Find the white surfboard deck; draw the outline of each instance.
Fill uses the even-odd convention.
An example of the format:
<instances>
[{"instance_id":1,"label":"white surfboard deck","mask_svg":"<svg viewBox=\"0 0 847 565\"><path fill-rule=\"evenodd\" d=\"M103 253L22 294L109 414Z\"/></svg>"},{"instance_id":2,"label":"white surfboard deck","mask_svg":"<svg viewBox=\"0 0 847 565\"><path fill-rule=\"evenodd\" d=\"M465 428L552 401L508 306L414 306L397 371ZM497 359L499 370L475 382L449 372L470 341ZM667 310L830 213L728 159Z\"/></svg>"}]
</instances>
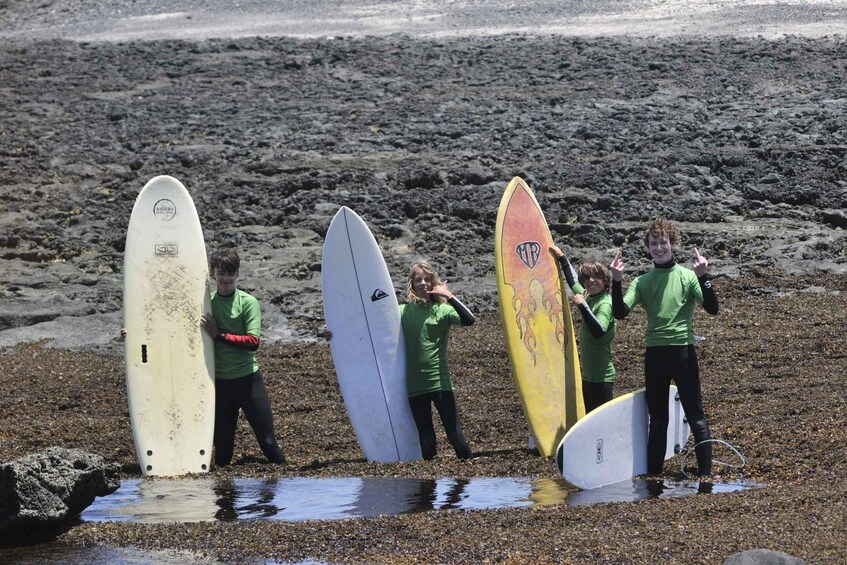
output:
<instances>
[{"instance_id":1,"label":"white surfboard deck","mask_svg":"<svg viewBox=\"0 0 847 565\"><path fill-rule=\"evenodd\" d=\"M363 220L349 208L343 206L336 214L328 228L322 256L322 287L325 317L328 329L332 332L330 347L343 398L360 446L368 460L382 462L411 461L421 458L419 440L409 404L405 379L405 351L398 303L391 278L377 242Z\"/></svg>"},{"instance_id":2,"label":"white surfboard deck","mask_svg":"<svg viewBox=\"0 0 847 565\"><path fill-rule=\"evenodd\" d=\"M206 252L201 226L191 195L177 179L163 175L151 179L138 195L130 218L125 249L123 273L123 295L126 376L130 418L139 462L144 475L171 476L209 471L213 437L215 392L214 383L214 346L211 338L202 328L199 321L201 313L211 311Z\"/></svg>"},{"instance_id":3,"label":"white surfboard deck","mask_svg":"<svg viewBox=\"0 0 847 565\"><path fill-rule=\"evenodd\" d=\"M617 398L592 411L574 425L565 436L558 447L556 460L559 470L566 481L581 489L591 489L626 480L647 473L647 446L649 419L644 388ZM675 386L671 385L669 393L669 421L665 459L668 459L684 447L691 433Z\"/></svg>"}]
</instances>

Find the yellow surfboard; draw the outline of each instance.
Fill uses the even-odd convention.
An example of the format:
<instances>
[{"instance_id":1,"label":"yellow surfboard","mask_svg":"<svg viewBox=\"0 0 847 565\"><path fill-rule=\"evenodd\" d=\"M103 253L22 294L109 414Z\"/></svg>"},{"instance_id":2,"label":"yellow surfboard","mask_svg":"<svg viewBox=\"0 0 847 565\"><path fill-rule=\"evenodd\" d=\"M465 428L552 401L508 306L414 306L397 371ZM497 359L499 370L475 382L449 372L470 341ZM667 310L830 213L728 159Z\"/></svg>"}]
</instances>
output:
<instances>
[{"instance_id":1,"label":"yellow surfboard","mask_svg":"<svg viewBox=\"0 0 847 565\"><path fill-rule=\"evenodd\" d=\"M525 414L539 452L546 457L554 455L567 430L585 415L577 348L571 314L563 288L557 263L548 249L554 244L544 216L532 191L520 177L515 177L507 186L499 207L495 233L495 261L500 309L511 364Z\"/></svg>"}]
</instances>

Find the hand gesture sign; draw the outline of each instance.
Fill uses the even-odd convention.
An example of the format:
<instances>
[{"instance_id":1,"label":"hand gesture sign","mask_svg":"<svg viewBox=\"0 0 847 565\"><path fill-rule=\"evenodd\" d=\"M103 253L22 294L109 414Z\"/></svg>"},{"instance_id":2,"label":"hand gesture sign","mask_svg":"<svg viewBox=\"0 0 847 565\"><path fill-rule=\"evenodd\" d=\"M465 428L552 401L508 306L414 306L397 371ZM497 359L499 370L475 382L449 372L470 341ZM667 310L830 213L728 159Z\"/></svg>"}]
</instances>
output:
<instances>
[{"instance_id":1,"label":"hand gesture sign","mask_svg":"<svg viewBox=\"0 0 847 565\"><path fill-rule=\"evenodd\" d=\"M615 281L622 281L623 275L625 268L624 263L622 259L622 253L619 248L616 253L614 258L609 267L612 272L612 279Z\"/></svg>"},{"instance_id":2,"label":"hand gesture sign","mask_svg":"<svg viewBox=\"0 0 847 565\"><path fill-rule=\"evenodd\" d=\"M704 276L706 272L708 266L708 262L705 257L700 254L699 249L695 247L694 250L695 256L694 260L692 264L692 268L698 278Z\"/></svg>"}]
</instances>

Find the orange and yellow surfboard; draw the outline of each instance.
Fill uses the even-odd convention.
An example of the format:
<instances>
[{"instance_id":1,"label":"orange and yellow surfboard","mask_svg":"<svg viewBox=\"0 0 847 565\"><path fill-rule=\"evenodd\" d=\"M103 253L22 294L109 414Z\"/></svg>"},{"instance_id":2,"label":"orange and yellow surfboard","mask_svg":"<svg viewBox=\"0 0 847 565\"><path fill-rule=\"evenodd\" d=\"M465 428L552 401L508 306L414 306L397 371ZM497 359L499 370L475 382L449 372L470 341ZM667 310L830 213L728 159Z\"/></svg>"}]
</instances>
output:
<instances>
[{"instance_id":1,"label":"orange and yellow surfboard","mask_svg":"<svg viewBox=\"0 0 847 565\"><path fill-rule=\"evenodd\" d=\"M556 260L548 250L553 243L546 220L531 189L520 177L515 177L507 186L499 207L495 233L495 260L500 308L508 352L524 411L538 450L545 457L554 455L558 445L568 429L585 415L577 348L571 314Z\"/></svg>"}]
</instances>

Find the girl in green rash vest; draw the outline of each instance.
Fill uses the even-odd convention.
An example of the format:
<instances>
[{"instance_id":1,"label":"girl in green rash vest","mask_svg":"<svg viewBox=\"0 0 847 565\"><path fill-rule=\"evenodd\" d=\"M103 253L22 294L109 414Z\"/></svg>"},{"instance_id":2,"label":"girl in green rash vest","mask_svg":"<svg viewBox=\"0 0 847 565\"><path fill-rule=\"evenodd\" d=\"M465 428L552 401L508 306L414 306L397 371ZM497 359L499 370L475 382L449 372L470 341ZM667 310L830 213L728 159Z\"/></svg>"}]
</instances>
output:
<instances>
[{"instance_id":1,"label":"girl in green rash vest","mask_svg":"<svg viewBox=\"0 0 847 565\"><path fill-rule=\"evenodd\" d=\"M712 461L711 436L703 407L699 368L695 349L692 321L695 302L701 304L708 313L714 315L718 313L718 302L707 273L708 262L695 247L692 270L675 263L672 250L678 239L678 230L667 219L660 218L653 221L645 231L644 242L654 262L654 268L645 274L635 278L623 296L621 280L625 269L620 249L611 264L613 313L616 319L624 319L635 305L641 304L647 313L646 347L644 368L647 403L650 416L647 461L649 475L661 474L663 469L668 422L668 393L671 380L676 383L683 408L695 440L695 452L700 476L710 476Z\"/></svg>"},{"instance_id":2,"label":"girl in green rash vest","mask_svg":"<svg viewBox=\"0 0 847 565\"><path fill-rule=\"evenodd\" d=\"M580 264L577 272L562 251L557 246L552 246L548 249L558 261L569 287L574 293L571 300L579 309L582 319L579 337L579 342L583 397L586 413L613 399L613 388L616 376L616 372L611 353L611 345L616 332L616 326L612 311L612 300L609 293L610 271L604 264L597 262Z\"/></svg>"},{"instance_id":3,"label":"girl in green rash vest","mask_svg":"<svg viewBox=\"0 0 847 565\"><path fill-rule=\"evenodd\" d=\"M216 283L216 290L212 295L212 312L201 315L201 325L215 340L216 397L214 434L215 462L218 467L228 465L233 457L235 436L239 410L243 411L266 458L273 463L287 463L276 439L270 404L255 353L259 346L261 334L261 309L257 298L235 287L240 265L240 258L234 249L221 249L212 254L210 260L210 273Z\"/></svg>"},{"instance_id":4,"label":"girl in green rash vest","mask_svg":"<svg viewBox=\"0 0 847 565\"><path fill-rule=\"evenodd\" d=\"M462 432L447 360L448 338L451 325L460 324L467 326L473 324L475 319L472 313L450 292L433 267L424 261L411 265L407 287L408 303L400 306L403 332L406 351L406 380L410 406L418 433L423 457L426 461L436 456L436 440L431 407L433 403L439 414L448 439L460 459L469 459L473 455Z\"/></svg>"}]
</instances>

